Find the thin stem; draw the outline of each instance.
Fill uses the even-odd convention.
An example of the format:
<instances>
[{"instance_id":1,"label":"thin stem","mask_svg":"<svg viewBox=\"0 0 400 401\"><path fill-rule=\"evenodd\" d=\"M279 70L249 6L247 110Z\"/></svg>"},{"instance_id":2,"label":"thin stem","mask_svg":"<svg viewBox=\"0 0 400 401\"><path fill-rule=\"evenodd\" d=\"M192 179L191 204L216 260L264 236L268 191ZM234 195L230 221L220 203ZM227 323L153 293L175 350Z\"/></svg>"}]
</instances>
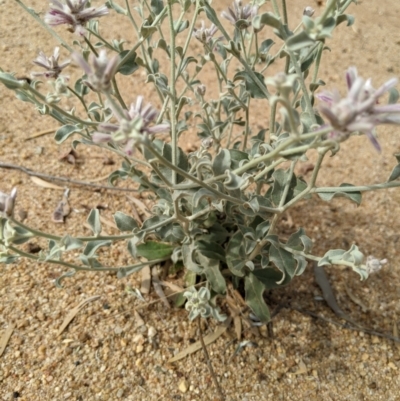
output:
<instances>
[{"instance_id":1,"label":"thin stem","mask_svg":"<svg viewBox=\"0 0 400 401\"><path fill-rule=\"evenodd\" d=\"M66 183L70 183L82 186L85 186L95 188L111 190L125 192L138 192L138 189L123 188L101 185L89 182L81 181L63 177L54 176L34 171L24 167L7 163L0 162L0 168L3 168L19 170L30 176L34 176L43 178L48 179L52 181L57 181ZM147 167L148 165L146 162L145 164Z\"/></svg>"},{"instance_id":2,"label":"thin stem","mask_svg":"<svg viewBox=\"0 0 400 401\"><path fill-rule=\"evenodd\" d=\"M92 30L86 27L86 30L89 32L104 43L105 46L111 50L116 51L116 49L107 41L101 36Z\"/></svg>"},{"instance_id":3,"label":"thin stem","mask_svg":"<svg viewBox=\"0 0 400 401\"><path fill-rule=\"evenodd\" d=\"M292 161L292 162L289 169L288 175L283 192L282 193L278 208L282 209L285 204L287 196L289 191L292 178L293 177L294 169L297 163L297 161ZM276 224L277 224L278 220L282 213L277 213L273 216L268 233L268 234L272 234L274 232Z\"/></svg>"},{"instance_id":4,"label":"thin stem","mask_svg":"<svg viewBox=\"0 0 400 401\"><path fill-rule=\"evenodd\" d=\"M171 142L172 152L171 157L173 166L177 166L177 159L178 149L177 142L178 140L176 128L177 121L176 120L176 67L175 62L176 46L175 39L176 35L174 27L172 6L173 0L168 0L168 17L170 33L170 50L171 54L170 56L171 60L170 67L170 83L169 87L171 94L170 98L171 108L170 118L171 138ZM177 182L177 178L176 171L172 170L172 183L174 186Z\"/></svg>"},{"instance_id":5,"label":"thin stem","mask_svg":"<svg viewBox=\"0 0 400 401\"><path fill-rule=\"evenodd\" d=\"M308 112L313 124L317 124L316 118L313 109L311 102L311 99L308 92L305 82L303 73L302 73L300 64L294 52L289 49L287 49L288 52L290 56L291 60L292 63L295 68L296 72L303 94L306 105L306 111Z\"/></svg>"},{"instance_id":6,"label":"thin stem","mask_svg":"<svg viewBox=\"0 0 400 401\"><path fill-rule=\"evenodd\" d=\"M125 270L127 275L134 272L132 271L137 271L146 266L155 264L163 262L170 259L169 257L167 258L158 259L131 265L124 266L116 268L110 267L93 267L79 266L60 260L48 259L44 261L41 261L38 256L23 251L9 244L8 249L20 255L20 256L35 260L40 262L61 265L66 267L71 268L77 271L93 271L102 272L109 271L117 273L122 270Z\"/></svg>"},{"instance_id":7,"label":"thin stem","mask_svg":"<svg viewBox=\"0 0 400 401\"><path fill-rule=\"evenodd\" d=\"M274 14L279 17L280 17L280 13L278 5L276 0L271 0L272 6L273 6Z\"/></svg>"},{"instance_id":8,"label":"thin stem","mask_svg":"<svg viewBox=\"0 0 400 401\"><path fill-rule=\"evenodd\" d=\"M84 100L82 96L81 96L74 90L69 86L67 86L68 90L71 92L78 98L85 109L85 110L88 114L88 109ZM88 115L89 117L89 114Z\"/></svg>"},{"instance_id":9,"label":"thin stem","mask_svg":"<svg viewBox=\"0 0 400 401\"><path fill-rule=\"evenodd\" d=\"M218 197L239 205L243 205L243 201L239 199L225 194L215 189L204 182L198 179L194 176L189 174L185 171L174 165L170 162L164 157L160 154L149 144L144 144L145 147L155 156L159 159L161 163L173 170L178 174L195 183L199 186L205 188Z\"/></svg>"},{"instance_id":10,"label":"thin stem","mask_svg":"<svg viewBox=\"0 0 400 401\"><path fill-rule=\"evenodd\" d=\"M121 106L124 110L127 110L127 107L119 91L115 76L112 79L112 84L114 92L115 97L117 98Z\"/></svg>"},{"instance_id":11,"label":"thin stem","mask_svg":"<svg viewBox=\"0 0 400 401\"><path fill-rule=\"evenodd\" d=\"M45 104L56 111L74 122L82 124L86 126L88 125L93 126L97 126L98 124L97 122L87 121L81 119L65 111L57 105L56 104L47 102L46 97L27 83L25 82L22 86L22 88L30 92L36 96Z\"/></svg>"},{"instance_id":12,"label":"thin stem","mask_svg":"<svg viewBox=\"0 0 400 401\"><path fill-rule=\"evenodd\" d=\"M95 56L97 59L99 56L99 54L98 53L89 40L86 36L83 36L85 42L88 46Z\"/></svg>"},{"instance_id":13,"label":"thin stem","mask_svg":"<svg viewBox=\"0 0 400 401\"><path fill-rule=\"evenodd\" d=\"M288 25L288 18L287 9L286 0L282 0L282 9L283 19L283 23L286 25Z\"/></svg>"},{"instance_id":14,"label":"thin stem","mask_svg":"<svg viewBox=\"0 0 400 401\"><path fill-rule=\"evenodd\" d=\"M215 387L216 387L219 394L220 400L223 401L225 400L225 397L220 386L216 375L211 362L206 345L205 345L202 333L201 322L201 317L199 316L198 320L197 318L198 323L199 333L200 342L203 350L208 368L214 382Z\"/></svg>"},{"instance_id":15,"label":"thin stem","mask_svg":"<svg viewBox=\"0 0 400 401\"><path fill-rule=\"evenodd\" d=\"M73 50L57 33L46 24L44 22L33 9L29 8L20 0L15 0L18 4L20 6L28 13L48 32L64 47L72 54Z\"/></svg>"},{"instance_id":16,"label":"thin stem","mask_svg":"<svg viewBox=\"0 0 400 401\"><path fill-rule=\"evenodd\" d=\"M374 184L362 186L346 187L321 187L312 189L309 193L324 193L339 192L343 193L362 192L371 191L396 187L400 187L400 181L393 181L391 182L387 182L378 184Z\"/></svg>"}]
</instances>

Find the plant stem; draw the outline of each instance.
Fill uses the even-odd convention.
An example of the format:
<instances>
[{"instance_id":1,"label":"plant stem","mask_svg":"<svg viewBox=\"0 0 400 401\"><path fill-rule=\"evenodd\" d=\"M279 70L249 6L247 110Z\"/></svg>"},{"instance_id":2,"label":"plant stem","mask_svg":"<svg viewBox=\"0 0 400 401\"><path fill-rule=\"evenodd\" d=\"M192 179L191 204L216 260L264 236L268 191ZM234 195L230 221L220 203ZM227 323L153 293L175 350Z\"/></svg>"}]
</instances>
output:
<instances>
[{"instance_id":1,"label":"plant stem","mask_svg":"<svg viewBox=\"0 0 400 401\"><path fill-rule=\"evenodd\" d=\"M28 13L45 29L64 47L72 54L73 50L57 33L46 24L44 22L38 15L34 10L28 7L20 0L15 0L18 4L20 6Z\"/></svg>"},{"instance_id":2,"label":"plant stem","mask_svg":"<svg viewBox=\"0 0 400 401\"><path fill-rule=\"evenodd\" d=\"M170 67L170 82L169 87L171 94L170 99L171 107L170 117L171 139L171 144L172 152L171 157L173 166L177 166L177 157L178 151L177 140L178 142L176 127L176 73L175 56L176 50L175 37L176 35L174 27L172 6L173 0L168 0L168 15L170 34L170 49L171 54L170 56L171 60ZM172 170L172 183L174 186L177 182L177 175L175 170Z\"/></svg>"},{"instance_id":3,"label":"plant stem","mask_svg":"<svg viewBox=\"0 0 400 401\"><path fill-rule=\"evenodd\" d=\"M225 400L225 397L220 386L216 375L212 365L206 345L205 345L202 333L201 322L201 317L199 316L197 320L198 321L199 335L200 341L205 357L208 368L218 392L220 400L223 401Z\"/></svg>"}]
</instances>

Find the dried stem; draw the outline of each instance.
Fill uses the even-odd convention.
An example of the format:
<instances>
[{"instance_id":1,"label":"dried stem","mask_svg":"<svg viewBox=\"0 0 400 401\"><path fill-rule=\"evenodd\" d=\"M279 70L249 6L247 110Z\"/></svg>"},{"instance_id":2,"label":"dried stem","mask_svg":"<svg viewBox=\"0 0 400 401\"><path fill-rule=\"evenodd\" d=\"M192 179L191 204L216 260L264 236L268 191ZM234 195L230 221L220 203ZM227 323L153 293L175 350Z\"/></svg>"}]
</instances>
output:
<instances>
[{"instance_id":1,"label":"dried stem","mask_svg":"<svg viewBox=\"0 0 400 401\"><path fill-rule=\"evenodd\" d=\"M220 386L216 375L214 370L209 356L208 351L204 342L201 325L201 317L199 316L198 320L197 318L198 323L199 333L200 340L205 357L208 368L213 380L219 394L220 400L223 401L225 400L225 397Z\"/></svg>"}]
</instances>

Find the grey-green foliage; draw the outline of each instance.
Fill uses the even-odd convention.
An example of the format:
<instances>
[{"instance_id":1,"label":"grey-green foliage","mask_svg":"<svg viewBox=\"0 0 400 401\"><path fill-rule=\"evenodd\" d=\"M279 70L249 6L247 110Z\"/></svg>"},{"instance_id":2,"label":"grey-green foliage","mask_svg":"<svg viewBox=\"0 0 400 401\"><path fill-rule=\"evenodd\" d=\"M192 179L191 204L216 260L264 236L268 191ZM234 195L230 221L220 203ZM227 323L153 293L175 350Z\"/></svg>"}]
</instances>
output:
<instances>
[{"instance_id":1,"label":"grey-green foliage","mask_svg":"<svg viewBox=\"0 0 400 401\"><path fill-rule=\"evenodd\" d=\"M314 106L314 93L326 83L319 77L319 66L328 40L342 21L352 25L353 18L345 13L350 1L328 1L326 8L313 18L310 9L305 16L290 15L290 20L301 24L296 28L285 23L282 13L269 2L258 1L259 8L249 8L251 16L244 15L230 27L220 18L208 0L182 0L170 2L161 0L141 1L131 10L109 0L106 5L121 18L130 18L138 36L137 44L127 49L124 40L107 41L101 34L97 21L89 21L86 41L74 41L74 45L87 61L94 48L119 55L119 63L115 70L121 80L137 80L145 72L147 84L153 87L163 107L158 117L149 109L139 110L127 117L127 107L135 98L122 99L115 80L108 76L99 76L105 86L113 89L94 94L85 74L67 89L62 77L58 77L58 90L44 96L37 88L38 81L20 81L11 73L0 72L0 80L22 100L33 103L41 114L48 114L61 123L54 138L59 144L74 135L73 147L96 144L123 157L121 167L110 175L109 184L114 185L121 180L133 180L140 191L150 193L154 200L150 217L141 225L125 212L116 211L113 218L121 235L103 236L99 210L93 209L86 220L94 235L75 238L44 233L25 226L10 215L1 216L0 245L0 262L12 263L21 255L41 261L61 264L74 270L116 271L120 279L140 270L147 262L138 262L125 266L102 266L100 254L117 241L126 241L128 253L134 262L139 256L154 264L169 260L176 266L184 266L187 285L192 288L185 293L191 320L197 316L222 318L210 301L226 294L228 281L245 290L245 301L263 323L271 318L264 297L265 291L286 286L306 269L308 260L318 261L320 265L348 265L366 279L369 272L361 252L354 245L348 250L328 250L322 258L312 254L312 241L300 227L287 238L279 236L280 217L292 206L316 193L326 202L340 195L360 205L362 191L379 187L356 187L347 183L331 188L317 188L315 184L322 161L327 154L335 155L340 149L339 141L349 138L350 132L336 140L329 136L333 128L326 124ZM36 257L25 254L16 246L29 240L33 235L48 238L49 246ZM317 149L318 157L314 171L308 181L296 173L298 164L306 160L309 149ZM183 132L195 129L202 142L196 149L187 153L176 145ZM218 96L211 96L203 84L203 68L207 64L215 70ZM57 105L67 91L85 107L86 114L65 110ZM170 140L159 139L155 133L164 123L170 126ZM70 251L79 252L80 264L66 263L64 255ZM397 186L400 170L398 163L390 175L387 185ZM190 40L200 40L202 48L200 55L191 50ZM283 72L271 77L268 67L273 64L280 64ZM193 286L197 276L209 283L197 292ZM103 133L109 123L119 124L116 134ZM177 20L173 20L172 3L182 8ZM394 104L398 98L398 92L391 88L389 103ZM255 109L258 126L263 127L256 132L251 119ZM178 46L172 38L182 37L184 45ZM168 60L170 72L165 72L165 56ZM142 20L139 25L134 23L133 14ZM200 29L199 17L208 21ZM68 271L57 282L72 275ZM99 132L102 140L95 139ZM161 63L156 56L164 57Z\"/></svg>"}]
</instances>

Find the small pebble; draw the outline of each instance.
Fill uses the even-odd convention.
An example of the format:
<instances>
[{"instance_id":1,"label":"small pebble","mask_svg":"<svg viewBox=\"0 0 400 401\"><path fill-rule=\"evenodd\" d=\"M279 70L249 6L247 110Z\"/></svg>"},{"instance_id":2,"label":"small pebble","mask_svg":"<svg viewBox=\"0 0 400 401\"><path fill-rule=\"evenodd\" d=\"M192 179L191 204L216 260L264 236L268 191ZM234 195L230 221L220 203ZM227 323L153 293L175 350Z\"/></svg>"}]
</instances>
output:
<instances>
[{"instance_id":1,"label":"small pebble","mask_svg":"<svg viewBox=\"0 0 400 401\"><path fill-rule=\"evenodd\" d=\"M180 392L185 393L188 391L189 387L189 386L188 382L184 379L180 381L178 388Z\"/></svg>"}]
</instances>

